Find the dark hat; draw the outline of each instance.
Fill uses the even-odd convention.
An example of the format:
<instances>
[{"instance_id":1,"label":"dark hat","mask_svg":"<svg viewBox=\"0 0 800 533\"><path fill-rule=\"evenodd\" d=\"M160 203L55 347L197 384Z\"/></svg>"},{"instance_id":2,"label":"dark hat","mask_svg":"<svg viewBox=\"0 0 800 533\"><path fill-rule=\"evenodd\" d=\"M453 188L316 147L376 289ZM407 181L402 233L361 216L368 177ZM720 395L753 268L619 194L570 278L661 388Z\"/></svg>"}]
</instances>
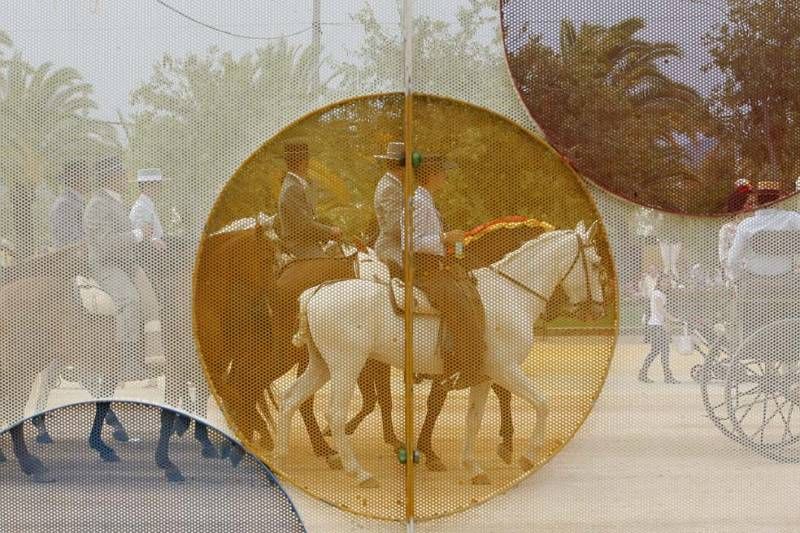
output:
<instances>
[{"instance_id":1,"label":"dark hat","mask_svg":"<svg viewBox=\"0 0 800 533\"><path fill-rule=\"evenodd\" d=\"M83 179L87 179L89 171L87 163L85 160L74 160L66 163L64 166L63 172L59 175L59 180L66 182L74 182Z\"/></svg>"},{"instance_id":2,"label":"dark hat","mask_svg":"<svg viewBox=\"0 0 800 533\"><path fill-rule=\"evenodd\" d=\"M292 139L286 141L284 144L284 158L288 160L307 160L309 157L309 146L303 139Z\"/></svg>"},{"instance_id":3,"label":"dark hat","mask_svg":"<svg viewBox=\"0 0 800 533\"><path fill-rule=\"evenodd\" d=\"M119 156L112 155L98 161L95 166L95 171L96 175L99 180L107 180L124 172L124 167Z\"/></svg>"}]
</instances>

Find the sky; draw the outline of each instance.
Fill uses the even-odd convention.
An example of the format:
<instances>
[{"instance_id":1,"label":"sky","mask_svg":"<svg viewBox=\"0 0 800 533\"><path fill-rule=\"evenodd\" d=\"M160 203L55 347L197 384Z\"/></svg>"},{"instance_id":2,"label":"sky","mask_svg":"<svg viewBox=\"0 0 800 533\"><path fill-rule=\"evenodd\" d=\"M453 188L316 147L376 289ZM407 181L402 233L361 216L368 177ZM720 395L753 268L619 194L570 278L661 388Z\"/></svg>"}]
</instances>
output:
<instances>
[{"instance_id":1,"label":"sky","mask_svg":"<svg viewBox=\"0 0 800 533\"><path fill-rule=\"evenodd\" d=\"M9 33L22 56L34 64L50 61L57 66L75 66L94 86L99 118L115 120L117 109L126 114L130 113L129 92L150 77L153 66L166 51L178 57L194 52L202 52L213 45L240 55L270 41L232 37L206 28L171 11L154 0L3 0L4 8L0 13L0 28ZM699 48L701 36L724 15L712 6L722 0L513 0L510 4L525 7L520 11L549 45L557 46L559 22L564 16L579 21L612 23L628 16L642 16L649 22L644 37L657 40L675 39L689 51L685 59L663 67L668 73L706 93L716 79L715 75L701 74L698 69L709 59ZM312 0L163 0L169 4L197 19L232 32L263 37L278 37L309 29L312 21ZM352 15L365 5L366 0L321 0L322 40L325 54L335 60L348 58L346 51L356 49L364 35L359 24L353 22ZM417 13L455 22L457 9L468 0L417 0L415 9ZM395 0L369 0L370 4L388 32L399 33L400 20ZM290 44L302 45L310 43L311 31L288 37Z\"/></svg>"}]
</instances>

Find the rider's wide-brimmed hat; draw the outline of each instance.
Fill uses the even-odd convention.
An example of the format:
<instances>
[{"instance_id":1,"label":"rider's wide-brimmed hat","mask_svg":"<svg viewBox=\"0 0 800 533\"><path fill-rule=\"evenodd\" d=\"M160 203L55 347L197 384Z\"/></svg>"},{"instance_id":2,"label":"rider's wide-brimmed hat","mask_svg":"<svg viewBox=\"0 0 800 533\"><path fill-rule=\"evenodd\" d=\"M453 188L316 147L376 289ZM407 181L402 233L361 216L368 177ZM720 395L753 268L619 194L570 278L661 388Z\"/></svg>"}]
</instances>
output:
<instances>
[{"instance_id":1,"label":"rider's wide-brimmed hat","mask_svg":"<svg viewBox=\"0 0 800 533\"><path fill-rule=\"evenodd\" d=\"M138 183L156 183L166 181L168 181L168 178L165 178L159 168L147 168L138 170L136 179L134 181Z\"/></svg>"},{"instance_id":2,"label":"rider's wide-brimmed hat","mask_svg":"<svg viewBox=\"0 0 800 533\"><path fill-rule=\"evenodd\" d=\"M382 154L374 155L376 159L382 160L401 161L405 159L405 143L403 142L394 141L387 144L386 153Z\"/></svg>"},{"instance_id":3,"label":"rider's wide-brimmed hat","mask_svg":"<svg viewBox=\"0 0 800 533\"><path fill-rule=\"evenodd\" d=\"M434 153L414 152L415 166L420 169L449 170L456 168L458 165L453 161L449 159L443 154Z\"/></svg>"}]
</instances>

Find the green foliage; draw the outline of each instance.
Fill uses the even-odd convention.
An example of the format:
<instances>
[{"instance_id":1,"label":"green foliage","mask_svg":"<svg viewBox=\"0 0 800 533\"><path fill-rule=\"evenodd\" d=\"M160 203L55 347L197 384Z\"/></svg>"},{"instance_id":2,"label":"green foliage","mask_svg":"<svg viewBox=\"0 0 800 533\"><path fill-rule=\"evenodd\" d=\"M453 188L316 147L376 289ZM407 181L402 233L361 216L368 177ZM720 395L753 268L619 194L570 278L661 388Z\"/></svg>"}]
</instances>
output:
<instances>
[{"instance_id":1,"label":"green foliage","mask_svg":"<svg viewBox=\"0 0 800 533\"><path fill-rule=\"evenodd\" d=\"M132 92L131 99L134 109L130 143L134 167L159 166L177 187L167 186L165 201L183 213L198 215L208 211L209 189L215 189L231 175L242 161L291 118L311 110L325 87L313 84L315 66L310 49L293 48L283 40L275 44L257 49L240 57L212 48L202 55L191 54L183 58L175 58L167 54L154 66L151 79ZM189 195L184 184L190 181L194 184Z\"/></svg>"},{"instance_id":2,"label":"green foliage","mask_svg":"<svg viewBox=\"0 0 800 533\"><path fill-rule=\"evenodd\" d=\"M611 25L583 23L578 29L570 20L562 20L558 51L546 46L538 35L532 35L509 54L509 65L518 83L522 97L553 144L561 149L575 164L577 168L617 193L667 208L680 207L668 203L663 194L664 180L692 178L692 172L683 160L683 151L676 141L679 134L692 139L708 129L706 114L701 97L691 88L671 79L661 71L658 63L681 57L683 53L674 43L652 42L636 37L646 26L642 19L630 18Z\"/></svg>"},{"instance_id":3,"label":"green foliage","mask_svg":"<svg viewBox=\"0 0 800 533\"><path fill-rule=\"evenodd\" d=\"M66 161L74 159L91 159L115 145L115 132L111 127L90 117L90 113L98 107L92 97L92 88L74 68L56 67L50 63L34 66L25 61L18 52L9 59L1 59L3 48L11 46L11 41L5 33L0 32L0 176L11 188L11 219L14 229L13 237L20 256L25 257L32 251L34 217L32 211L34 187L43 180L54 177Z\"/></svg>"},{"instance_id":4,"label":"green foliage","mask_svg":"<svg viewBox=\"0 0 800 533\"><path fill-rule=\"evenodd\" d=\"M775 178L784 180L786 190L793 190L795 178L800 171L796 155L800 149L800 49L800 2L796 0L728 0L729 19L707 34L705 40L713 60L713 65L721 70L725 80L714 93L712 102L717 108L717 127L720 137L731 145L731 156L738 155L740 177L757 178L765 167L777 169Z\"/></svg>"}]
</instances>

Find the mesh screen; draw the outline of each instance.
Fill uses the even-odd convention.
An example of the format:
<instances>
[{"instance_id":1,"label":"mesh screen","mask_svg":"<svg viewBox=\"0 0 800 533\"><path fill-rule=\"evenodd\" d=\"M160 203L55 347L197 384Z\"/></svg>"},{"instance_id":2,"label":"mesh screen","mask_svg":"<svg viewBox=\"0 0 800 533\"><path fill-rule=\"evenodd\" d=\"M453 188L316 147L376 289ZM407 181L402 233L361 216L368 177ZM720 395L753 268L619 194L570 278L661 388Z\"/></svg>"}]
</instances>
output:
<instances>
[{"instance_id":1,"label":"mesh screen","mask_svg":"<svg viewBox=\"0 0 800 533\"><path fill-rule=\"evenodd\" d=\"M798 23L797 4L793 1L729 0L650 2L633 0L593 2L541 2L510 0L502 2L504 38L510 70L523 102L551 141L582 173L612 193L643 204L675 212L699 214L716 214L754 208L745 204L740 179L765 203L795 192L798 169L795 157L798 78L794 72Z\"/></svg>"},{"instance_id":2,"label":"mesh screen","mask_svg":"<svg viewBox=\"0 0 800 533\"><path fill-rule=\"evenodd\" d=\"M218 531L234 527L242 530L285 531L305 531L299 516L271 473L258 461L248 454L241 458L235 468L226 460L208 457L206 446L222 448L230 443L229 438L195 419L185 419L191 430L183 438L173 437L167 456L187 480L182 484L166 483L164 471L153 461L158 455L160 418L164 419L163 408L134 402L114 402L112 408L128 435L127 442L118 442L115 430L107 424L100 437L118 456L117 462L104 461L86 442L96 416L95 402L89 402L46 411L52 442L46 443L34 438L36 418L20 423L28 456L11 453L14 429L7 429L0 437L0 446L5 452L7 461L2 466L2 516L0 523L4 531L159 531L172 528L188 531ZM46 471L23 473L23 466L30 468L31 457L38 459Z\"/></svg>"},{"instance_id":3,"label":"mesh screen","mask_svg":"<svg viewBox=\"0 0 800 533\"><path fill-rule=\"evenodd\" d=\"M133 399L176 407L226 428L286 479L311 530L401 530L404 513L413 494L420 530L679 531L793 530L797 450L797 196L780 199L774 212L751 212L795 191L796 4L777 0L648 2L417 1L408 36L413 44L412 107L404 101L402 2L353 0L285 2L81 1L34 3L12 0L0 17L0 420L9 427L38 412L94 398ZM458 292L451 323L440 335L420 293L412 406L419 461L412 486L404 486L404 386L402 366L380 356L399 353L404 334L384 281L386 245L379 218L393 210L375 199L386 173L397 172L398 141L409 143L416 185L445 178L432 195L444 231L466 230L462 259L456 231L445 245L447 259L415 258L416 281L440 303L444 291ZM502 389L448 392L435 425L423 421L444 397L434 390L426 353L458 347L455 362L472 356L462 342L479 342L476 284L488 325L486 355L492 380L515 391L509 407ZM226 468L173 438L191 492ZM287 237L299 214L278 215L286 181L291 205L304 197L318 223L313 245ZM78 455L84 438L56 412L25 426L30 440L47 426L58 446L70 444ZM159 424L156 409L123 407L120 418L152 443ZM575 263L551 295L542 286L563 264L546 253L571 249ZM8 490L23 497L40 489L9 462ZM287 417L302 387L319 382L314 403ZM463 462L463 436L475 430L474 461ZM528 241L522 259L485 269ZM289 162L306 158L308 169L292 167L307 180L286 179ZM580 220L593 229L595 248L581 246ZM43 487L58 502L72 494L59 482ZM467 413L488 398L480 430ZM89 431L92 409L82 404L75 411ZM307 294L302 309L297 299L305 288L345 278ZM520 354L522 373L507 371L511 354ZM646 325L664 307L667 326ZM544 431L536 433L545 400L549 409ZM478 364L465 364L457 377L467 379ZM260 494L251 487L240 491L246 503ZM370 338L370 360L358 366ZM539 140L539 126L557 152ZM341 244L317 251L331 237Z\"/></svg>"}]
</instances>

